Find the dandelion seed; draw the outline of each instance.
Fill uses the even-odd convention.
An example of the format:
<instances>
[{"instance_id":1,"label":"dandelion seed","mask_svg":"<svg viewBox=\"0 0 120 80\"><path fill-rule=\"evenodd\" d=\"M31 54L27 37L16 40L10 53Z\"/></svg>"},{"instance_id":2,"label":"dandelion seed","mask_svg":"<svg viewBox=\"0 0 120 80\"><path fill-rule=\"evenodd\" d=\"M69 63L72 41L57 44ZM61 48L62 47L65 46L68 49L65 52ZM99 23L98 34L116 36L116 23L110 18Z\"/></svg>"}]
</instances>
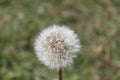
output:
<instances>
[{"instance_id":1,"label":"dandelion seed","mask_svg":"<svg viewBox=\"0 0 120 80\"><path fill-rule=\"evenodd\" d=\"M36 54L39 60L40 61L45 65L52 69L59 70L65 68L71 67L73 63L74 58L78 57L77 56L77 52L78 53L81 47L80 42L77 35L74 32L74 31L65 26L52 25L54 26L49 26L48 28L44 30L38 35L34 44L34 49L35 47Z\"/></svg>"}]
</instances>

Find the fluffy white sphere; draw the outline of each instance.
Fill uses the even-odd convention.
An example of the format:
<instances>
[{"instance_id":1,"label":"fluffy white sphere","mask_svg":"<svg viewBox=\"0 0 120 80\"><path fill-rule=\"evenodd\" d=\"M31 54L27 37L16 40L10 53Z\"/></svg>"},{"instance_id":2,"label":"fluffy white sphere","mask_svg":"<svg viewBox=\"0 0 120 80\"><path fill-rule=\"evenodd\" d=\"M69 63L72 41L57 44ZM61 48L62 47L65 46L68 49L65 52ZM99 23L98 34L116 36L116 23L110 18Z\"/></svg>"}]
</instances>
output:
<instances>
[{"instance_id":1,"label":"fluffy white sphere","mask_svg":"<svg viewBox=\"0 0 120 80\"><path fill-rule=\"evenodd\" d=\"M35 41L34 46L37 56L40 61L47 66L52 69L57 69L57 70L61 68L70 67L73 63L73 59L78 56L77 55L77 54L81 46L80 47L80 42L77 36L74 32L74 31L65 26L62 26L54 25L52 26L51 26L41 32L37 37Z\"/></svg>"}]
</instances>

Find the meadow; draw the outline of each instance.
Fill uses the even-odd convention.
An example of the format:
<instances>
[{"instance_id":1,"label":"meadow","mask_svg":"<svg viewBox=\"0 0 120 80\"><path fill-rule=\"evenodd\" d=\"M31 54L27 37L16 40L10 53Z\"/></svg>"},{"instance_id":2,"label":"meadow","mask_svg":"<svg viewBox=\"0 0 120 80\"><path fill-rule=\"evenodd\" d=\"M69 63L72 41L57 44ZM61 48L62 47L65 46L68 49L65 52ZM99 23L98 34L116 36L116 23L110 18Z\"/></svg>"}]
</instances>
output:
<instances>
[{"instance_id":1,"label":"meadow","mask_svg":"<svg viewBox=\"0 0 120 80\"><path fill-rule=\"evenodd\" d=\"M45 66L39 62L35 54L34 47L34 43L35 39L39 32L40 32L45 28L53 24L64 25L68 26L76 32L80 38L82 47L79 53L79 56L75 59L73 67L71 69L67 69L63 71L63 80L120 80L120 0L0 0L0 80L58 80L58 78L57 71L48 69L49 68Z\"/></svg>"}]
</instances>

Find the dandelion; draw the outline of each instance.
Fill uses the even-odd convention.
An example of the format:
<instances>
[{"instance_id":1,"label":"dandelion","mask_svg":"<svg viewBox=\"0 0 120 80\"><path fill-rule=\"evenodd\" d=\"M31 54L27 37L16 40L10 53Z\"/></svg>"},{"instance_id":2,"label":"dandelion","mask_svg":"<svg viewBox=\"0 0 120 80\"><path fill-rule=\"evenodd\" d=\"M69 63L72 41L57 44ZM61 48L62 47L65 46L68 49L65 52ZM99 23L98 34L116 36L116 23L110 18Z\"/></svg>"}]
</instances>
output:
<instances>
[{"instance_id":1,"label":"dandelion","mask_svg":"<svg viewBox=\"0 0 120 80\"><path fill-rule=\"evenodd\" d=\"M42 63L47 66L51 69L59 70L59 80L61 80L62 76L61 69L67 68L72 66L74 58L78 57L77 56L78 51L79 51L81 46L78 37L74 32L74 31L65 26L62 26L55 25L51 26L44 30L38 35L34 44L34 49L35 47L36 54L39 60Z\"/></svg>"}]
</instances>

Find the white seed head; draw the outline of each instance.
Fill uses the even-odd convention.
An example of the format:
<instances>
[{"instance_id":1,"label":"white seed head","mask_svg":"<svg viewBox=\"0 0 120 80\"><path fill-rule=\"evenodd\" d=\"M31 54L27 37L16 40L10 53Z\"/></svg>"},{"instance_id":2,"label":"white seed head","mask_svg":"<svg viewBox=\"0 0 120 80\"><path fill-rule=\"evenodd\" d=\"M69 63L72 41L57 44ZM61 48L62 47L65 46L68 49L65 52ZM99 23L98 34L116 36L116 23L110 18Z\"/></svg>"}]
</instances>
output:
<instances>
[{"instance_id":1,"label":"white seed head","mask_svg":"<svg viewBox=\"0 0 120 80\"><path fill-rule=\"evenodd\" d=\"M77 36L74 32L74 31L65 26L62 26L54 25L52 26L51 26L41 32L37 37L35 41L34 46L37 56L40 61L47 66L52 69L57 69L57 70L61 68L69 67L73 64L73 60L76 56L77 58L77 54L80 48L81 47L80 42Z\"/></svg>"}]
</instances>

